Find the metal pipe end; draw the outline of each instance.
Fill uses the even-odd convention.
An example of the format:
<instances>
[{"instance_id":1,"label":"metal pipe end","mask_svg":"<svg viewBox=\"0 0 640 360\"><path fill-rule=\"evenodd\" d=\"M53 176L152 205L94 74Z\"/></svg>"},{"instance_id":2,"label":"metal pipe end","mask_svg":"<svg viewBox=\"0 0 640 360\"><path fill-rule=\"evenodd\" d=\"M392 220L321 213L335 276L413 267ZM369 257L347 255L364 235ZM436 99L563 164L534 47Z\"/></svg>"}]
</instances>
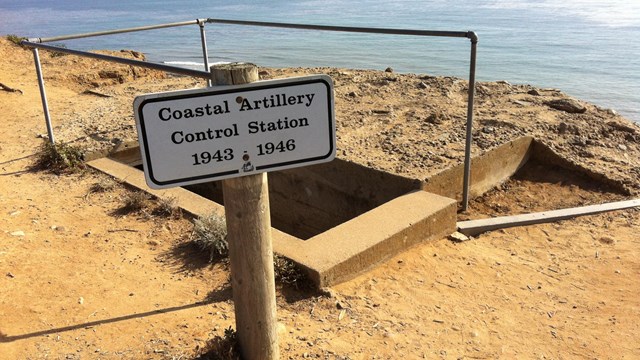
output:
<instances>
[{"instance_id":1,"label":"metal pipe end","mask_svg":"<svg viewBox=\"0 0 640 360\"><path fill-rule=\"evenodd\" d=\"M28 46L29 44L27 43L41 43L41 38L28 38L21 41L21 45Z\"/></svg>"},{"instance_id":2,"label":"metal pipe end","mask_svg":"<svg viewBox=\"0 0 640 360\"><path fill-rule=\"evenodd\" d=\"M477 43L479 40L478 35L473 31L468 31L466 37L470 39L472 43Z\"/></svg>"}]
</instances>

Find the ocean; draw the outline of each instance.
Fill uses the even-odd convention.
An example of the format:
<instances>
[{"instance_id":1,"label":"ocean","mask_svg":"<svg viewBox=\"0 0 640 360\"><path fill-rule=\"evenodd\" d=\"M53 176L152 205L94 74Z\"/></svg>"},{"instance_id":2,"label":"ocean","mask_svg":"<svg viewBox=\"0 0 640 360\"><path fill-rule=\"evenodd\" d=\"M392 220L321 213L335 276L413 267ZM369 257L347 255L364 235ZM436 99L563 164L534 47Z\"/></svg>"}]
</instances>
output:
<instances>
[{"instance_id":1,"label":"ocean","mask_svg":"<svg viewBox=\"0 0 640 360\"><path fill-rule=\"evenodd\" d=\"M478 81L506 80L511 83L557 88L571 95L614 110L634 121L640 121L640 1L618 0L464 0L456 1L434 0L308 0L304 1L260 0L205 1L187 0L172 2L157 0L118 1L64 0L0 0L0 33L31 37L44 37L206 18L215 18L349 26L380 27L433 30L474 31L479 35L477 73ZM210 62L247 61L263 66L283 67L320 66L377 69L392 68L396 71L468 78L470 43L468 39L336 33L230 25L210 24L206 26ZM133 49L144 52L150 61L202 68L199 27L193 26L64 41L66 47L80 49Z\"/></svg>"}]
</instances>

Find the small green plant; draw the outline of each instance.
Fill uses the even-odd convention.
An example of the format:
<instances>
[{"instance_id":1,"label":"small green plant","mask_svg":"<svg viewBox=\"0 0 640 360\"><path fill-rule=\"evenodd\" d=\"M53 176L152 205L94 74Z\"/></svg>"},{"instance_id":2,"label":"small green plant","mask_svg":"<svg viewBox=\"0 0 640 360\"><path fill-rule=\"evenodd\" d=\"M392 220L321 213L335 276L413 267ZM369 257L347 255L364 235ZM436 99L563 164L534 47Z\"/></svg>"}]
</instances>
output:
<instances>
[{"instance_id":1,"label":"small green plant","mask_svg":"<svg viewBox=\"0 0 640 360\"><path fill-rule=\"evenodd\" d=\"M226 256L228 253L227 233L226 222L224 218L214 213L213 213L206 216L195 219L191 238L194 244L204 251L209 251L210 261L213 261L218 256Z\"/></svg>"},{"instance_id":2,"label":"small green plant","mask_svg":"<svg viewBox=\"0 0 640 360\"><path fill-rule=\"evenodd\" d=\"M115 189L118 183L108 176L103 175L99 177L97 182L91 185L85 195L85 199L88 199L91 194L96 193L103 193L111 191Z\"/></svg>"},{"instance_id":3,"label":"small green plant","mask_svg":"<svg viewBox=\"0 0 640 360\"><path fill-rule=\"evenodd\" d=\"M89 189L89 193L102 193L114 190L116 188L117 184L114 180L108 177L101 177L98 182L95 183L91 185Z\"/></svg>"},{"instance_id":4,"label":"small green plant","mask_svg":"<svg viewBox=\"0 0 640 360\"><path fill-rule=\"evenodd\" d=\"M165 198L160 198L157 202L156 206L152 214L159 216L174 217L178 217L180 214L180 208L176 204L176 198L172 197Z\"/></svg>"},{"instance_id":5,"label":"small green plant","mask_svg":"<svg viewBox=\"0 0 640 360\"><path fill-rule=\"evenodd\" d=\"M213 262L216 257L226 257L229 251L227 237L227 229L225 219L214 213L195 219L191 236L191 241L201 250L209 252L210 260ZM274 254L274 273L276 282L298 288L306 282L306 277L303 271L292 261L278 254Z\"/></svg>"},{"instance_id":6,"label":"small green plant","mask_svg":"<svg viewBox=\"0 0 640 360\"><path fill-rule=\"evenodd\" d=\"M275 281L285 285L293 286L297 289L305 282L306 276L294 262L284 257L274 253L274 267Z\"/></svg>"},{"instance_id":7,"label":"small green plant","mask_svg":"<svg viewBox=\"0 0 640 360\"><path fill-rule=\"evenodd\" d=\"M196 359L199 360L239 360L241 359L237 337L237 332L232 328L230 327L224 330L224 336L216 336L208 342L204 349L204 352L199 355Z\"/></svg>"},{"instance_id":8,"label":"small green plant","mask_svg":"<svg viewBox=\"0 0 640 360\"><path fill-rule=\"evenodd\" d=\"M146 208L151 197L146 193L142 191L132 191L127 193L123 200L124 200L124 204L121 210L128 213L141 211Z\"/></svg>"},{"instance_id":9,"label":"small green plant","mask_svg":"<svg viewBox=\"0 0 640 360\"><path fill-rule=\"evenodd\" d=\"M42 144L37 154L35 165L35 168L40 169L48 170L57 174L68 172L76 172L85 169L85 165L83 161L84 157L84 151L79 147L59 142L53 144L47 141Z\"/></svg>"},{"instance_id":10,"label":"small green plant","mask_svg":"<svg viewBox=\"0 0 640 360\"><path fill-rule=\"evenodd\" d=\"M22 45L20 41L28 39L25 37L21 37L14 34L10 34L6 36L7 40L8 40L17 45L23 46Z\"/></svg>"}]
</instances>

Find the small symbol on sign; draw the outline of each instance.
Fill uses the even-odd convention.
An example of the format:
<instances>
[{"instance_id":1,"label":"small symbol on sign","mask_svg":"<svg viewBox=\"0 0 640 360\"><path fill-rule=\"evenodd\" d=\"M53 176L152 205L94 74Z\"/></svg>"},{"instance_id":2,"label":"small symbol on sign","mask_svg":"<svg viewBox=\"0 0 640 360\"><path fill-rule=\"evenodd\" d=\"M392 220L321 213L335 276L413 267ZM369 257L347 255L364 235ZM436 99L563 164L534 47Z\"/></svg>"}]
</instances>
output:
<instances>
[{"instance_id":1,"label":"small symbol on sign","mask_svg":"<svg viewBox=\"0 0 640 360\"><path fill-rule=\"evenodd\" d=\"M242 167L243 172L249 172L254 170L254 167L249 160L250 158L249 154L245 151L243 156L242 158L245 162L245 163Z\"/></svg>"},{"instance_id":2,"label":"small symbol on sign","mask_svg":"<svg viewBox=\"0 0 640 360\"><path fill-rule=\"evenodd\" d=\"M250 163L252 162L246 162L243 166L242 168L243 172L249 172L254 170L254 166Z\"/></svg>"}]
</instances>

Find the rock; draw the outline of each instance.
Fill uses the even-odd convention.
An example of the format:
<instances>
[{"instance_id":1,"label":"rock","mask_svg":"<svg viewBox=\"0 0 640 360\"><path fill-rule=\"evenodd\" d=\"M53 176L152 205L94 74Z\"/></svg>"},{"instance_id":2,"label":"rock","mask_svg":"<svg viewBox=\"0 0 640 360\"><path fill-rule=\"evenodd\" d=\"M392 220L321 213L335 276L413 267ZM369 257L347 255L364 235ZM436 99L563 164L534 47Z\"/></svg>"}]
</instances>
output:
<instances>
[{"instance_id":1,"label":"rock","mask_svg":"<svg viewBox=\"0 0 640 360\"><path fill-rule=\"evenodd\" d=\"M434 112L429 115L426 120L428 123L435 124L441 124L443 123L443 119L440 112Z\"/></svg>"},{"instance_id":2,"label":"rock","mask_svg":"<svg viewBox=\"0 0 640 360\"><path fill-rule=\"evenodd\" d=\"M627 132L633 134L637 131L635 129L629 125L624 124L613 121L607 122L608 126L620 131Z\"/></svg>"},{"instance_id":3,"label":"rock","mask_svg":"<svg viewBox=\"0 0 640 360\"><path fill-rule=\"evenodd\" d=\"M385 72L389 73L393 73L394 72L393 68L389 67L388 66L385 70Z\"/></svg>"},{"instance_id":4,"label":"rock","mask_svg":"<svg viewBox=\"0 0 640 360\"><path fill-rule=\"evenodd\" d=\"M567 123L563 122L562 121L559 125L558 123L557 131L559 134L563 134L567 132L568 127Z\"/></svg>"},{"instance_id":5,"label":"rock","mask_svg":"<svg viewBox=\"0 0 640 360\"><path fill-rule=\"evenodd\" d=\"M336 293L333 289L329 288L322 288L321 290L320 288L320 293L324 296L330 298L336 298Z\"/></svg>"},{"instance_id":6,"label":"rock","mask_svg":"<svg viewBox=\"0 0 640 360\"><path fill-rule=\"evenodd\" d=\"M480 84L477 84L476 88L476 92L479 94L484 95L488 95L490 92L489 88Z\"/></svg>"},{"instance_id":7,"label":"rock","mask_svg":"<svg viewBox=\"0 0 640 360\"><path fill-rule=\"evenodd\" d=\"M123 49L119 51L122 53L127 53L131 54L134 58L143 60L145 59L145 55L142 53L137 51L131 50Z\"/></svg>"},{"instance_id":8,"label":"rock","mask_svg":"<svg viewBox=\"0 0 640 360\"><path fill-rule=\"evenodd\" d=\"M10 272L9 272L5 275L10 278L15 278L15 275Z\"/></svg>"},{"instance_id":9,"label":"rock","mask_svg":"<svg viewBox=\"0 0 640 360\"><path fill-rule=\"evenodd\" d=\"M279 336L284 336L285 333L286 335L287 330L285 324L281 322L278 322L276 326L276 330Z\"/></svg>"},{"instance_id":10,"label":"rock","mask_svg":"<svg viewBox=\"0 0 640 360\"><path fill-rule=\"evenodd\" d=\"M619 144L618 147L620 150L625 151L628 149L626 145L622 144Z\"/></svg>"},{"instance_id":11,"label":"rock","mask_svg":"<svg viewBox=\"0 0 640 360\"><path fill-rule=\"evenodd\" d=\"M545 102L546 105L557 110L564 111L568 113L582 113L586 112L586 107L579 102L575 100L571 99L558 99Z\"/></svg>"},{"instance_id":12,"label":"rock","mask_svg":"<svg viewBox=\"0 0 640 360\"><path fill-rule=\"evenodd\" d=\"M353 97L358 97L358 94L354 91L352 91L348 93L348 96Z\"/></svg>"},{"instance_id":13,"label":"rock","mask_svg":"<svg viewBox=\"0 0 640 360\"><path fill-rule=\"evenodd\" d=\"M532 89L528 91L527 94L535 96L541 96L541 93L536 89Z\"/></svg>"},{"instance_id":14,"label":"rock","mask_svg":"<svg viewBox=\"0 0 640 360\"><path fill-rule=\"evenodd\" d=\"M25 235L24 231L13 231L15 232L11 232L10 235L14 236L18 236L21 237L25 236Z\"/></svg>"},{"instance_id":15,"label":"rock","mask_svg":"<svg viewBox=\"0 0 640 360\"><path fill-rule=\"evenodd\" d=\"M490 126L484 126L482 130L483 133L488 134L493 133L495 132L495 128L494 128Z\"/></svg>"},{"instance_id":16,"label":"rock","mask_svg":"<svg viewBox=\"0 0 640 360\"><path fill-rule=\"evenodd\" d=\"M428 89L429 87L430 86L423 82L420 82L417 86L418 88L423 89Z\"/></svg>"},{"instance_id":17,"label":"rock","mask_svg":"<svg viewBox=\"0 0 640 360\"><path fill-rule=\"evenodd\" d=\"M451 241L462 242L470 240L471 239L467 236L457 231L448 236Z\"/></svg>"},{"instance_id":18,"label":"rock","mask_svg":"<svg viewBox=\"0 0 640 360\"><path fill-rule=\"evenodd\" d=\"M600 243L610 245L615 243L615 239L612 238L607 236L604 236L599 239L599 241Z\"/></svg>"}]
</instances>

